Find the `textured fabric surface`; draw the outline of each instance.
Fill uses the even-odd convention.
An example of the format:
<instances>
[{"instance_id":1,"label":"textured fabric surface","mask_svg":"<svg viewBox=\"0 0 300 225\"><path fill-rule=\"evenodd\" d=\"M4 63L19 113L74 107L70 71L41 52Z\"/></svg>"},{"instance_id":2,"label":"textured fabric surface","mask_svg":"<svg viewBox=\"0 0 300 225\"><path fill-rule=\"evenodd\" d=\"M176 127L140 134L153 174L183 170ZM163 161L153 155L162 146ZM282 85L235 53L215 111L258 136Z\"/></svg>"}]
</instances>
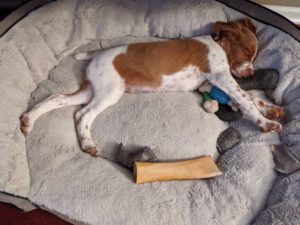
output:
<instances>
[{"instance_id":1,"label":"textured fabric surface","mask_svg":"<svg viewBox=\"0 0 300 225\"><path fill-rule=\"evenodd\" d=\"M103 48L134 42L156 40L160 38L181 38L211 33L215 21L229 21L239 19L246 16L217 2L189 0L185 1L91 0L62 0L47 5L30 14L0 39L1 108L0 121L0 141L2 145L0 149L0 190L19 195L26 196L33 202L73 219L90 224L210 224L238 225L249 224L253 221L257 224L286 224L288 219L290 224L297 224L299 220L297 209L299 205L299 171L287 177L277 177L274 171L274 165L269 145L277 139L276 134L261 134L255 125L243 118L231 125L241 133L243 141L220 157L217 163L224 174L218 178L198 181L176 181L138 185L134 184L131 172L110 161L99 158L92 158L80 151L74 127L73 114L78 107L72 107L56 110L41 117L35 125L32 133L25 139L19 131L19 115L29 107L53 93L62 92L71 92L77 89L84 72L85 64L74 60L70 54L84 49ZM92 129L94 138L97 144L105 148L106 157L113 159L117 143L122 142L136 146L147 145L153 148L159 159L181 159L193 157L203 154L210 154L217 158L216 139L218 135L227 125L218 120L216 116L205 114L201 108L199 96L195 93L165 93L161 94L146 94L126 95L114 106L108 109L97 118ZM277 29L254 21L258 29L259 51L255 63L256 68L276 68L280 74L279 84L273 94L276 102L284 104L288 115L284 129L280 136L283 145L300 159L299 144L299 114L300 84L299 71L300 45L293 38ZM289 211L288 217L280 212ZM275 181L274 190L270 191Z\"/></svg>"}]
</instances>

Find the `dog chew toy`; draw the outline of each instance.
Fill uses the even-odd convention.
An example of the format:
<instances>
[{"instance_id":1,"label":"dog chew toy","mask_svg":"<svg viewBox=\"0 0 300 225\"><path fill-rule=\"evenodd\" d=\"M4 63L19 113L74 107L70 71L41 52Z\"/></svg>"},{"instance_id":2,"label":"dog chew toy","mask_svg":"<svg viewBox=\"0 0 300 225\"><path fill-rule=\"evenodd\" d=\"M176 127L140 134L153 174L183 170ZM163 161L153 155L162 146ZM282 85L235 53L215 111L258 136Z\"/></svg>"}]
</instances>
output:
<instances>
[{"instance_id":1,"label":"dog chew toy","mask_svg":"<svg viewBox=\"0 0 300 225\"><path fill-rule=\"evenodd\" d=\"M224 105L220 104L219 107L219 109L215 114L220 120L228 122L235 121L241 118L244 115L239 111L233 111L231 107L227 105Z\"/></svg>"},{"instance_id":2,"label":"dog chew toy","mask_svg":"<svg viewBox=\"0 0 300 225\"><path fill-rule=\"evenodd\" d=\"M158 162L154 163L150 162L135 162L134 170L134 174L136 179L136 183L140 184L148 182L162 181L179 180L188 180L195 179L210 178L222 175L222 172L219 170L211 156L206 156L190 160L186 160L177 162Z\"/></svg>"},{"instance_id":3,"label":"dog chew toy","mask_svg":"<svg viewBox=\"0 0 300 225\"><path fill-rule=\"evenodd\" d=\"M243 90L264 90L266 95L269 99L274 100L272 94L278 83L279 79L279 74L277 70L271 68L269 69L260 69L255 71L253 76L244 78L236 78L236 80L240 86Z\"/></svg>"},{"instance_id":4,"label":"dog chew toy","mask_svg":"<svg viewBox=\"0 0 300 225\"><path fill-rule=\"evenodd\" d=\"M211 97L216 100L221 104L230 104L231 100L229 96L224 92L220 89L215 86L212 86L212 87L209 94L210 94Z\"/></svg>"},{"instance_id":5,"label":"dog chew toy","mask_svg":"<svg viewBox=\"0 0 300 225\"><path fill-rule=\"evenodd\" d=\"M206 112L210 113L214 113L218 111L219 109L219 105L217 101L213 99L212 98L208 92L203 92L202 94L204 102L203 103L203 108L204 108Z\"/></svg>"},{"instance_id":6,"label":"dog chew toy","mask_svg":"<svg viewBox=\"0 0 300 225\"><path fill-rule=\"evenodd\" d=\"M199 90L202 94L204 100L203 105L204 110L209 113L214 113L218 111L219 109L219 103L224 105L228 105L231 106L234 111L238 111L237 107L235 107L229 96L224 92L220 89L215 86L213 86L209 83L205 82L207 83L205 83L199 87Z\"/></svg>"},{"instance_id":7,"label":"dog chew toy","mask_svg":"<svg viewBox=\"0 0 300 225\"><path fill-rule=\"evenodd\" d=\"M221 133L217 139L217 150L218 150L220 154L224 154L227 150L229 150L235 146L242 140L242 136L241 135L237 130L232 127L229 127Z\"/></svg>"},{"instance_id":8,"label":"dog chew toy","mask_svg":"<svg viewBox=\"0 0 300 225\"><path fill-rule=\"evenodd\" d=\"M272 90L276 88L279 78L279 74L277 70L273 69L258 69L260 70L255 70L254 75L249 77L241 78L235 78L236 80L243 90L255 90L253 89L260 90L266 90L270 89Z\"/></svg>"},{"instance_id":9,"label":"dog chew toy","mask_svg":"<svg viewBox=\"0 0 300 225\"><path fill-rule=\"evenodd\" d=\"M123 145L123 143L122 142L119 146L119 149L117 157L117 162L128 169L133 169L135 161L148 161L153 162L157 161L157 158L155 154L152 149L148 147L144 147L136 149L133 151L129 151L128 148Z\"/></svg>"},{"instance_id":10,"label":"dog chew toy","mask_svg":"<svg viewBox=\"0 0 300 225\"><path fill-rule=\"evenodd\" d=\"M222 174L211 157L210 156L206 156L194 159L175 162L158 162L155 154L152 149L148 147L136 148L134 150L130 150L121 143L119 147L117 162L128 169L133 170L136 181L137 184L156 181L177 180L197 179L214 177Z\"/></svg>"}]
</instances>

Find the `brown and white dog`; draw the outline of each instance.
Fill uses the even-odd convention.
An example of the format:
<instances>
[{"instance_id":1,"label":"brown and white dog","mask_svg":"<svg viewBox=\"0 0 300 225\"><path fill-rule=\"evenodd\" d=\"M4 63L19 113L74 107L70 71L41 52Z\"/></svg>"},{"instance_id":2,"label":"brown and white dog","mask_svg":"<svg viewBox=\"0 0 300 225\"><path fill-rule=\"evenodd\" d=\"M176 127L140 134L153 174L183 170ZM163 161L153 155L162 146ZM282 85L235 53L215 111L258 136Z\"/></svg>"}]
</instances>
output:
<instances>
[{"instance_id":1,"label":"brown and white dog","mask_svg":"<svg viewBox=\"0 0 300 225\"><path fill-rule=\"evenodd\" d=\"M83 150L93 156L98 156L101 152L92 139L90 130L93 121L97 115L118 101L124 93L176 91L196 91L204 81L208 81L228 94L244 115L254 122L262 132L272 131L277 132L281 131L282 125L274 120L283 118L283 111L281 107L269 104L241 89L231 74L237 77L244 77L253 75L253 61L257 52L256 28L248 18L230 23L216 22L214 37L204 36L187 39L172 40L150 43L138 43L113 48L103 51L80 53L74 56L79 60L92 59L86 70L87 78L83 83L78 91L72 94L59 94L51 96L35 106L28 112L21 115L21 129L24 134L28 134L31 130L35 121L43 114L51 110L66 106L88 104L77 112L75 117L78 136Z\"/></svg>"}]
</instances>

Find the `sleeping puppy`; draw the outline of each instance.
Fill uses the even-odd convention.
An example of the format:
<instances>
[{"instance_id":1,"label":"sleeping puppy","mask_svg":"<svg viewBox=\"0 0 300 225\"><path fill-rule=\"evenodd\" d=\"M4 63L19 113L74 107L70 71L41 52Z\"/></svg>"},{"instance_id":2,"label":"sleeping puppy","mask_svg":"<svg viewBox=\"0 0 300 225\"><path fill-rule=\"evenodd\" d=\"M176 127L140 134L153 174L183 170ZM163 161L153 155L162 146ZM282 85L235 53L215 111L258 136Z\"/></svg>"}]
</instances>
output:
<instances>
[{"instance_id":1,"label":"sleeping puppy","mask_svg":"<svg viewBox=\"0 0 300 225\"><path fill-rule=\"evenodd\" d=\"M136 43L100 51L89 52L76 54L75 59L84 60L92 59L86 70L87 75L86 80L83 81L79 90L72 94L59 94L51 96L35 106L28 112L21 115L21 130L25 135L30 132L35 121L43 114L51 110L66 106L87 104L75 114L75 121L78 135L83 151L93 156L99 156L101 151L93 142L90 130L92 123L96 116L119 100L124 93L179 91L196 91L204 81L208 81L228 94L244 115L256 124L262 132L280 132L283 126L274 120L284 117L282 108L265 102L242 90L231 74L237 77L245 77L253 75L254 69L252 64L257 52L256 28L248 18L242 20L233 22L215 22L215 32L213 36L203 36L186 39L170 40L151 43Z\"/></svg>"}]
</instances>

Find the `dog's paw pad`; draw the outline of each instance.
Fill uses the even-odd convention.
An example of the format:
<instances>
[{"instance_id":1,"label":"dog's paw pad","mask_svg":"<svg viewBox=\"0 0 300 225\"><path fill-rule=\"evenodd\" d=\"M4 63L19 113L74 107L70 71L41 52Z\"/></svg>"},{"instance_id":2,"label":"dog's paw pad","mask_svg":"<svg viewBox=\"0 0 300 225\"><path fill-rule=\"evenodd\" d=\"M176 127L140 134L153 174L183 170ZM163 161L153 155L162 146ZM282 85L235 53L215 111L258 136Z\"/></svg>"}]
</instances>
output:
<instances>
[{"instance_id":1,"label":"dog's paw pad","mask_svg":"<svg viewBox=\"0 0 300 225\"><path fill-rule=\"evenodd\" d=\"M31 129L32 129L32 125L30 121L29 116L27 114L23 114L20 118L20 129L21 131L25 136L30 133Z\"/></svg>"},{"instance_id":2,"label":"dog's paw pad","mask_svg":"<svg viewBox=\"0 0 300 225\"><path fill-rule=\"evenodd\" d=\"M100 156L102 151L100 150L96 147L89 146L85 148L84 151L85 152L89 154L94 157L96 157Z\"/></svg>"}]
</instances>

